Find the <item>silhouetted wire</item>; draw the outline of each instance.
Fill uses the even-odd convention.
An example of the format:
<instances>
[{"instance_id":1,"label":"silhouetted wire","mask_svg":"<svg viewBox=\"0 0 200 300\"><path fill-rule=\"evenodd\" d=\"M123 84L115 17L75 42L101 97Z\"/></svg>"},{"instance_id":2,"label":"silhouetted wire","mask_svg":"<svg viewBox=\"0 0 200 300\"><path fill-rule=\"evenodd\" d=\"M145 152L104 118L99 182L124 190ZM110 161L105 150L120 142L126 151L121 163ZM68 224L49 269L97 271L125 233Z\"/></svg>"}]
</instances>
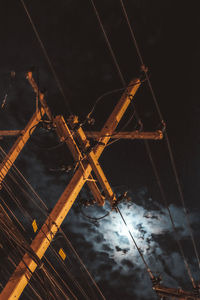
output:
<instances>
[{"instance_id":1,"label":"silhouetted wire","mask_svg":"<svg viewBox=\"0 0 200 300\"><path fill-rule=\"evenodd\" d=\"M120 215L126 228L127 228L127 230L136 248L143 262L148 273L150 277L151 280L152 278L153 280L154 276L151 271L142 253L142 252L138 246L128 226L125 220L125 219L122 214L121 211L118 206L116 208Z\"/></svg>"},{"instance_id":2,"label":"silhouetted wire","mask_svg":"<svg viewBox=\"0 0 200 300\"><path fill-rule=\"evenodd\" d=\"M62 267L63 269L72 281L72 282L79 290L84 297L84 298L89 300L89 299L85 292L81 286L71 273L67 266L60 256L50 244L50 249L55 256L57 260Z\"/></svg>"},{"instance_id":3,"label":"silhouetted wire","mask_svg":"<svg viewBox=\"0 0 200 300\"><path fill-rule=\"evenodd\" d=\"M130 123L134 117L135 115L135 110L132 115L128 120L124 126L120 129L121 130L116 133L116 134L120 132L123 132L124 128L125 130L126 128ZM118 138L108 143L106 146L107 147L120 140L122 139L120 138ZM114 134L111 136L113 137L116 135Z\"/></svg>"},{"instance_id":4,"label":"silhouetted wire","mask_svg":"<svg viewBox=\"0 0 200 300\"><path fill-rule=\"evenodd\" d=\"M181 186L179 177L177 171L173 155L170 143L167 132L165 127L164 133L164 134L166 141L170 159L172 167L175 177L181 202L183 207L184 213L186 217L186 222L189 229L190 235L192 242L194 250L198 262L199 270L200 268L200 260L195 240L193 234L186 207L182 189ZM131 25L124 5L123 0L120 0L120 1L122 8L124 14L134 43L140 62L145 67L140 50ZM144 71L152 96L155 105L161 122L165 126L165 122L162 115L158 102L149 77L147 71ZM149 150L147 149L149 153L150 149Z\"/></svg>"},{"instance_id":5,"label":"silhouetted wire","mask_svg":"<svg viewBox=\"0 0 200 300\"><path fill-rule=\"evenodd\" d=\"M51 273L46 268L42 267L41 269L44 274L51 284L52 288L52 292L55 293L56 300L59 299L63 299L63 295L65 299L69 299L69 298L66 294L65 292L57 281ZM56 287L62 294L62 298L60 298L60 297L56 291Z\"/></svg>"},{"instance_id":6,"label":"silhouetted wire","mask_svg":"<svg viewBox=\"0 0 200 300\"><path fill-rule=\"evenodd\" d=\"M106 43L111 55L117 70L121 81L124 88L127 85L120 68L110 42L107 35L102 22L96 7L93 0L90 0L90 1L92 5L98 21L104 36ZM135 111L136 117L138 122L141 127L142 125L142 123L136 110ZM132 102L132 104L135 110L135 106Z\"/></svg>"},{"instance_id":7,"label":"silhouetted wire","mask_svg":"<svg viewBox=\"0 0 200 300\"><path fill-rule=\"evenodd\" d=\"M63 280L63 279L53 266L50 261L49 261L45 255L44 256L44 261L45 259L47 263L53 271L58 277L63 284L68 290L69 288L69 287L66 282L66 281Z\"/></svg>"},{"instance_id":8,"label":"silhouetted wire","mask_svg":"<svg viewBox=\"0 0 200 300\"><path fill-rule=\"evenodd\" d=\"M101 295L102 299L106 300L106 299L102 293L99 287L93 278L83 262L80 257L71 243L62 229L60 227L60 232L61 232L64 238L67 243L67 244L73 252L75 256L80 263L83 268L91 280L92 282L95 286L100 295Z\"/></svg>"},{"instance_id":9,"label":"silhouetted wire","mask_svg":"<svg viewBox=\"0 0 200 300\"><path fill-rule=\"evenodd\" d=\"M20 0L21 3L24 9L29 20L33 30L35 34L39 44L48 63L55 80L60 91L65 101L66 106L70 114L72 114L72 111L69 102L66 97L64 91L57 74L53 65L49 57L46 49L42 41L34 23L26 5L25 6L25 2L22 0Z\"/></svg>"},{"instance_id":10,"label":"silhouetted wire","mask_svg":"<svg viewBox=\"0 0 200 300\"><path fill-rule=\"evenodd\" d=\"M26 231L24 227L21 223L20 221L19 223L19 221L15 215L9 207L1 196L0 195L0 199L1 201L9 212L13 217L18 224L22 229L24 232Z\"/></svg>"},{"instance_id":11,"label":"silhouetted wire","mask_svg":"<svg viewBox=\"0 0 200 300\"><path fill-rule=\"evenodd\" d=\"M41 198L36 192L33 188L29 183L27 180L16 166L13 162L11 172L13 171L15 175L17 175L21 182L25 184L31 191L39 201L40 203L47 212L48 210L48 208ZM4 148L0 147L0 151L2 152L2 155L4 155L4 159L8 159L8 155L7 154L3 149ZM40 209L43 209L41 208L43 207L39 206ZM11 163L11 162L9 159L8 161Z\"/></svg>"},{"instance_id":12,"label":"silhouetted wire","mask_svg":"<svg viewBox=\"0 0 200 300\"><path fill-rule=\"evenodd\" d=\"M144 141L145 143L146 148L148 152L149 157L156 179L161 195L161 198L165 207L167 210L172 226L173 230L175 234L175 239L178 246L179 250L184 262L188 275L191 281L194 288L196 288L196 285L189 266L185 256L183 248L179 239L179 235L176 227L172 216L171 211L168 204L164 191L155 163L153 159L152 154L150 150L149 143L146 142L148 141Z\"/></svg>"}]
</instances>

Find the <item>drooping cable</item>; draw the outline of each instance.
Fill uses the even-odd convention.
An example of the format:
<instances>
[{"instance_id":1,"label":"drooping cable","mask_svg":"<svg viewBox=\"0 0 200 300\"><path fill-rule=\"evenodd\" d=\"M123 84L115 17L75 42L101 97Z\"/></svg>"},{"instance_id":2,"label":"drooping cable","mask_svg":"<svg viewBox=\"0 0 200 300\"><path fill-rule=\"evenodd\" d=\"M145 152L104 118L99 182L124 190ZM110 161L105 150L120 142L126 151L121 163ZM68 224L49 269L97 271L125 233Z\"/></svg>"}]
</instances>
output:
<instances>
[{"instance_id":1,"label":"drooping cable","mask_svg":"<svg viewBox=\"0 0 200 300\"><path fill-rule=\"evenodd\" d=\"M70 114L72 114L72 111L69 102L66 97L64 91L57 74L53 65L50 59L46 49L43 42L42 41L34 23L26 5L24 1L25 0L20 0L21 3L24 9L29 20L33 30L35 34L39 44L47 61L48 64L53 75L59 89L65 101L66 106Z\"/></svg>"},{"instance_id":2,"label":"drooping cable","mask_svg":"<svg viewBox=\"0 0 200 300\"><path fill-rule=\"evenodd\" d=\"M199 268L200 270L200 260L196 244L194 237L189 219L188 214L186 207L182 189L180 182L173 155L169 139L167 132L165 128L164 133L171 163L175 178L178 190L180 196L180 200L183 207L184 213L186 217L186 221L189 231L194 250L196 258L197 258ZM135 46L140 62L142 66L145 66L144 63L140 50L131 25L128 16L126 9L124 5L123 0L120 0L120 1L122 8L124 14ZM161 123L165 126L165 122L162 115L155 93L151 84L151 82L147 72L144 67L144 71L147 82L152 95L153 100L157 110Z\"/></svg>"}]
</instances>

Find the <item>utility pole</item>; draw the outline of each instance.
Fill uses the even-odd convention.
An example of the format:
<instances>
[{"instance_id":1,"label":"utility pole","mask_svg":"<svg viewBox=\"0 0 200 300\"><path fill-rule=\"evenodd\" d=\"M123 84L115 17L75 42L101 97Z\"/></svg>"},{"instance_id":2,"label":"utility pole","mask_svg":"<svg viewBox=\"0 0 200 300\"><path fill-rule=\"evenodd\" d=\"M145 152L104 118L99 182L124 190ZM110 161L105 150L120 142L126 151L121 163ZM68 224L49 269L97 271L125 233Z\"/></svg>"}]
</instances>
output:
<instances>
[{"instance_id":1,"label":"utility pole","mask_svg":"<svg viewBox=\"0 0 200 300\"><path fill-rule=\"evenodd\" d=\"M76 122L77 118L75 116L71 116L68 121L71 127L69 128L63 117L59 116L53 119L50 111L44 100L44 95L40 93L30 71L27 78L39 98L42 105L41 110L36 116L34 115L24 130L23 135L19 137L5 159L2 163L0 169L0 178L2 182L8 171L11 167L29 137L30 130L41 120L41 116L45 113L52 122L56 128L56 131L61 141L65 141L69 148L76 162L79 166L77 170L53 209L33 241L30 246L34 257L28 251L23 257L10 279L4 288L0 296L0 300L18 299L31 278L32 274L40 263L41 260L72 206L84 184L87 183L96 201L100 205L104 205L104 198L101 194L97 185L98 182L103 189L106 196L112 206L117 200L101 167L98 160L107 144L115 131L117 126L133 98L141 83L139 79L134 79L127 88L102 129L97 138L97 143L95 147L91 147L86 135L83 131L81 127L77 126ZM95 173L96 179L91 175L91 170Z\"/></svg>"},{"instance_id":2,"label":"utility pole","mask_svg":"<svg viewBox=\"0 0 200 300\"><path fill-rule=\"evenodd\" d=\"M41 259L46 251L58 230L84 184L87 180L92 170L92 168L87 159L82 161L82 166L80 166L74 175L49 216L31 244L32 249L38 258ZM96 161L99 158L110 138L110 137L104 135L110 135L113 133L140 85L140 80L138 79L132 81L129 87L128 87L105 124L101 132L102 139L100 138L99 142L92 152L94 153ZM31 277L37 266L37 264L30 254L26 253L8 282L1 294L1 300L18 299ZM15 276L22 270L24 271L19 275Z\"/></svg>"},{"instance_id":3,"label":"utility pole","mask_svg":"<svg viewBox=\"0 0 200 300\"><path fill-rule=\"evenodd\" d=\"M24 129L20 133L20 135L10 150L8 154L0 166L0 186L6 175L10 169L20 153L27 142L30 136L30 133L33 133L37 125L41 120L44 114L46 113L50 120L52 117L48 107L44 98L44 94L39 91L35 83L32 79L32 72L28 72L26 77L29 81L33 88L39 100L40 100L41 106L40 110L37 110L32 117Z\"/></svg>"}]
</instances>

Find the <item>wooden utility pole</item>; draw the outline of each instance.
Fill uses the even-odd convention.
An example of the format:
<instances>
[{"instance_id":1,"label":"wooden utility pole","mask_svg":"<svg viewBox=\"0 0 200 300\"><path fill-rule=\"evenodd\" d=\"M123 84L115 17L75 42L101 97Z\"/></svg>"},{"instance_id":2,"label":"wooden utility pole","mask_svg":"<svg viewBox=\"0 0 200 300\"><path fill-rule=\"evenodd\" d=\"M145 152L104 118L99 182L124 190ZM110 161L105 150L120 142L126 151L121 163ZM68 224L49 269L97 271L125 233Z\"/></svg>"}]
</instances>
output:
<instances>
[{"instance_id":1,"label":"wooden utility pole","mask_svg":"<svg viewBox=\"0 0 200 300\"><path fill-rule=\"evenodd\" d=\"M32 134L35 129L37 125L41 120L44 114L46 113L49 119L52 119L52 117L48 107L44 98L44 94L39 91L32 77L32 72L28 72L26 78L28 79L38 98L40 100L41 106L40 110L37 110L32 117L24 129L24 130L21 131L20 135L14 144L6 157L0 166L0 186L6 175L10 169L20 153L27 142L30 136L30 134Z\"/></svg>"},{"instance_id":2,"label":"wooden utility pole","mask_svg":"<svg viewBox=\"0 0 200 300\"><path fill-rule=\"evenodd\" d=\"M97 143L95 147L91 147L86 135L80 126L76 129L75 123L76 117L71 116L69 121L71 128L69 128L63 117L59 116L53 119L50 111L44 99L44 95L39 91L30 71L27 78L37 96L38 96L41 103L41 107L40 111L36 112L17 140L0 167L0 183L1 183L30 136L30 130L34 130L37 124L45 113L56 128L56 131L61 141L67 144L75 160L79 167L70 181L60 198L33 241L30 246L34 257L28 251L24 256L0 295L0 300L18 299L31 278L32 274L35 270L40 262L51 242L61 225L80 191L86 182L89 186L96 202L100 205L104 204L104 197L100 192L97 183L99 183L103 189L107 199L109 200L112 206L117 199L111 188L107 179L98 161L99 158L110 139L113 135L117 126L133 98L141 83L139 79L133 80L127 88L102 129L95 137ZM161 132L152 133L153 140L161 138ZM91 170L96 175L96 180L91 174ZM139 138L139 132L135 133ZM145 138L145 132L142 137Z\"/></svg>"},{"instance_id":3,"label":"wooden utility pole","mask_svg":"<svg viewBox=\"0 0 200 300\"><path fill-rule=\"evenodd\" d=\"M52 211L42 227L31 244L31 248L40 261L58 230L84 184L88 179L92 170L91 164L85 159L74 175ZM105 124L105 125L101 131L102 138L99 139L99 143L92 151L96 164L110 138L116 128L124 113L129 105L140 85L140 80L136 79L131 82L129 87L128 87ZM18 299L29 281L33 272L35 271L37 264L30 254L26 253L14 272L9 281L3 290L0 297L1 300ZM107 192L112 194L112 190ZM99 168L97 172L101 172ZM112 200L114 200L113 196Z\"/></svg>"}]
</instances>

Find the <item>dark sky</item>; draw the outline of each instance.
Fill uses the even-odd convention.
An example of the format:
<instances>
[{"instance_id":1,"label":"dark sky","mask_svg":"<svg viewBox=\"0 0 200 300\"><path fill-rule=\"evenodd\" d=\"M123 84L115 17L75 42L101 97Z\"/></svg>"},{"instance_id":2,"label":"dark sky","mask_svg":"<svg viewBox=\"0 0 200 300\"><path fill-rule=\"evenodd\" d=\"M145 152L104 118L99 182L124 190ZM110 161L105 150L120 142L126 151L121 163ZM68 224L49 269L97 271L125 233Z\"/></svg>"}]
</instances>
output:
<instances>
[{"instance_id":1,"label":"dark sky","mask_svg":"<svg viewBox=\"0 0 200 300\"><path fill-rule=\"evenodd\" d=\"M178 172L195 237L199 248L199 183L200 152L199 139L199 72L200 62L198 1L192 1L124 0L144 61L149 70L149 75L165 120ZM57 73L73 112L83 120L98 97L104 93L122 86L90 2L78 0L42 0L26 0L26 4ZM121 208L135 235L136 239L153 271L161 273L164 285L192 289L176 245L167 213L162 204L157 184L142 141L119 141L106 149L100 161L113 189L120 193L128 189L132 199L130 207L122 203ZM1 4L1 25L0 29L1 45L0 65L1 69L0 102L7 95L6 105L0 112L0 129L22 129L35 110L35 97L25 78L25 72L31 67L40 72L33 72L42 89L46 91L46 99L54 114L62 113L67 117L68 113L65 101L60 93L22 6L20 1L3 0ZM126 232L122 230L119 216L115 213L97 223L90 222L80 212L76 203L64 223L63 228L105 295L108 300L127 299L155 299L144 267ZM70 174L49 171L68 163L68 151L64 148L53 151L46 151L37 147L35 141L43 146L53 145L57 143L56 136L43 135L32 139L18 160L17 165L46 203L51 210L69 180ZM127 83L139 74L140 64L118 0L96 0L95 2L123 74ZM150 146L177 226L195 279L198 280L199 272L185 224L185 220L170 163L165 141L159 142L150 142ZM143 83L135 98L136 108L143 122L145 130L154 130L160 127L160 121L147 84ZM103 99L98 105L94 115L96 121L94 127L89 129L99 130L112 110L120 95L119 93ZM27 208L38 219L38 211L28 202ZM1 141L2 146L7 150L14 139ZM93 216L99 216L98 208L94 207L87 213ZM10 84L10 70L15 70L17 78ZM132 114L131 107L126 116L126 120ZM129 129L133 129L137 123L132 122ZM38 223L42 225L42 216Z\"/></svg>"}]
</instances>

